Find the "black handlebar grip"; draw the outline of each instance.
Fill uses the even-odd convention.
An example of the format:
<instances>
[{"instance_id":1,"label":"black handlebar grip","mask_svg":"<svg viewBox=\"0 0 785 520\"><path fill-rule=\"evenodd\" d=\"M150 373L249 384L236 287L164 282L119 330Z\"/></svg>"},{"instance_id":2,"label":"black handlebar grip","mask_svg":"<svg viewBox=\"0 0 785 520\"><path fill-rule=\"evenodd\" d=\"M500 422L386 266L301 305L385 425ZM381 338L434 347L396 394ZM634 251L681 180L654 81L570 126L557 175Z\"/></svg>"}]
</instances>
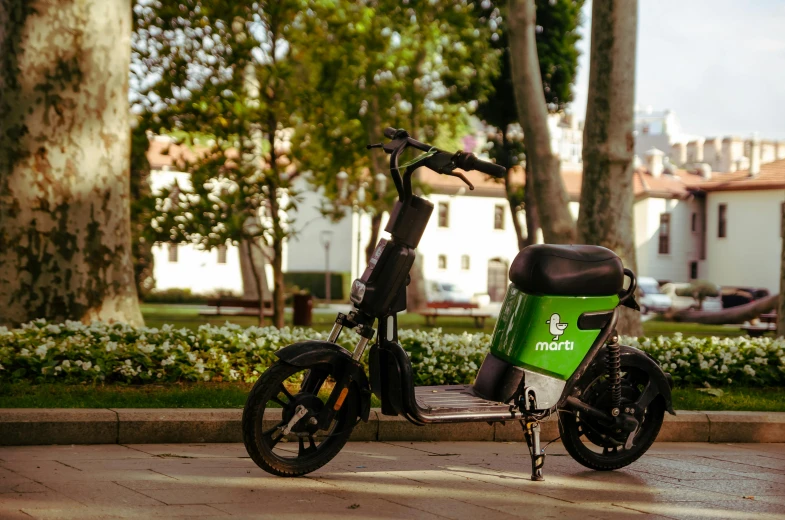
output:
<instances>
[{"instance_id":1,"label":"black handlebar grip","mask_svg":"<svg viewBox=\"0 0 785 520\"><path fill-rule=\"evenodd\" d=\"M391 127L387 127L384 131L384 136L388 138L388 139L392 139L394 138L396 133L397 133L397 129Z\"/></svg>"},{"instance_id":2,"label":"black handlebar grip","mask_svg":"<svg viewBox=\"0 0 785 520\"><path fill-rule=\"evenodd\" d=\"M475 170L492 176L498 178L503 178L507 171L505 167L497 164L478 159L474 154L467 154L464 159L458 166L465 170Z\"/></svg>"}]
</instances>

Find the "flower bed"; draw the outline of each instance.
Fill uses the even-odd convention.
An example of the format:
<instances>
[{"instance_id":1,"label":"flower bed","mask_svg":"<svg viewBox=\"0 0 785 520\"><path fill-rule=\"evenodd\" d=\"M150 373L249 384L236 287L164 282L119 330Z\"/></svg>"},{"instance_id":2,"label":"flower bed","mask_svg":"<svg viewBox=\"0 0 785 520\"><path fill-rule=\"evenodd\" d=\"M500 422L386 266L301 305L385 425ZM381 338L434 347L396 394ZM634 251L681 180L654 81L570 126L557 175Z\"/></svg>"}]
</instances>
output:
<instances>
[{"instance_id":1,"label":"flower bed","mask_svg":"<svg viewBox=\"0 0 785 520\"><path fill-rule=\"evenodd\" d=\"M0 381L62 382L75 383L99 381L133 383L188 381L252 381L275 360L275 351L289 344L310 339L326 339L327 334L307 329L243 327L230 324L222 326L203 325L196 331L165 326L160 329L101 324L84 325L76 322L52 324L39 320L12 330L0 327ZM716 386L736 384L750 386L785 386L785 340L765 338L684 338L677 334L673 337L643 338L625 338L625 343L645 350L667 368L677 382L690 385L710 384ZM486 334L444 334L437 329L433 331L403 330L400 334L400 341L411 357L418 385L471 383L490 345L490 336ZM352 333L344 333L339 343L351 350L358 338Z\"/></svg>"}]
</instances>

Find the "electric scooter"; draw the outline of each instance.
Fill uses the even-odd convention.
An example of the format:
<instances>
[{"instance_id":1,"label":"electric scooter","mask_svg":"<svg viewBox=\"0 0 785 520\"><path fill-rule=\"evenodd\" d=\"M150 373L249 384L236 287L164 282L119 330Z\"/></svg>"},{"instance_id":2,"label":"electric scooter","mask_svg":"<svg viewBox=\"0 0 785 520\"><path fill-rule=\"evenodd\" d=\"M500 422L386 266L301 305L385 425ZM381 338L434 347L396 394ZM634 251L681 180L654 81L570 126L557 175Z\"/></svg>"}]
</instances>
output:
<instances>
[{"instance_id":1,"label":"electric scooter","mask_svg":"<svg viewBox=\"0 0 785 520\"><path fill-rule=\"evenodd\" d=\"M406 309L406 290L417 247L433 209L432 203L412 193L412 175L418 167L427 167L443 175L454 176L475 189L462 172L476 170L498 178L505 175L504 168L465 152L449 153L413 139L406 131L388 128L383 132L389 143L368 145L390 154L390 173L399 195L386 228L392 240L380 240L362 276L353 282L351 293L352 311L338 314L327 341L307 341L287 346L276 353L278 360L261 375L248 396L241 421L246 449L256 464L269 473L286 477L306 475L330 461L343 448L356 424L369 418L372 392L381 401L381 414L402 416L415 424L519 421L531 458L532 480L542 480L545 451L540 445L540 422L556 417L563 446L577 462L594 470L613 470L629 465L645 453L657 437L666 410L673 415L671 395L672 380L650 356L640 350L620 345L616 328L621 306L639 310L635 301L636 277L611 250L594 245L533 245L522 250L514 259L509 274L510 281L493 334L491 347L478 372L474 384L415 387L412 364L398 341L397 315ZM335 344L345 327L360 335L353 353ZM399 156L409 148L425 152L399 169ZM368 376L360 360L375 336L368 354Z\"/></svg>"}]
</instances>

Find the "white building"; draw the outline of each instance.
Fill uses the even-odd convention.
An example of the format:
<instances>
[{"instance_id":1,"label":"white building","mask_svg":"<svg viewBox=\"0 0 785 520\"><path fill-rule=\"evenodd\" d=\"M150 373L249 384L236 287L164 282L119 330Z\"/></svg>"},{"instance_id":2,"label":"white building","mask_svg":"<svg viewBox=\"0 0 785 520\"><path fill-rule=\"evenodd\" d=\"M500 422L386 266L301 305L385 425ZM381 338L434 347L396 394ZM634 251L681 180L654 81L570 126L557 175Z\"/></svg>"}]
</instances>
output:
<instances>
[{"instance_id":1,"label":"white building","mask_svg":"<svg viewBox=\"0 0 785 520\"><path fill-rule=\"evenodd\" d=\"M764 164L756 176L744 170L730 174L713 174L707 166L692 172L663 165L663 153L655 149L646 154L645 164L636 171L634 179L635 204L634 209L635 241L639 276L651 276L663 282L707 279L723 285L760 287L778 291L781 238L778 218L785 195L785 160ZM517 253L517 242L503 184L473 171L466 175L477 188L470 192L460 180L420 169L420 180L433 188L428 197L435 207L418 250L426 280L454 283L470 294L490 294L495 301L503 296L509 265ZM297 233L284 246L284 271L324 273L327 260L324 239L329 238L329 269L354 279L365 266L365 250L370 236L370 216L351 212L336 223L320 214L322 196L301 178L295 187L302 199L291 219ZM243 292L239 255L235 247L205 253L187 245L158 244L154 250L157 288L188 287L195 292L210 293L218 290ZM176 181L187 188L189 175L174 171L178 151L158 158L151 154L154 189ZM562 174L571 201L570 210L577 218L581 176L580 170L563 167ZM763 147L750 148L752 156ZM724 237L719 229L724 218ZM525 229L525 217L521 215L521 225ZM266 265L268 281L272 274Z\"/></svg>"},{"instance_id":2,"label":"white building","mask_svg":"<svg viewBox=\"0 0 785 520\"><path fill-rule=\"evenodd\" d=\"M782 244L781 216L785 206L785 159L760 165L757 174L754 169L725 174L718 174L699 186L700 192L705 195L707 246L706 256L708 260L706 278L721 285L745 287L764 288L771 293L778 293L780 283L780 259Z\"/></svg>"}]
</instances>

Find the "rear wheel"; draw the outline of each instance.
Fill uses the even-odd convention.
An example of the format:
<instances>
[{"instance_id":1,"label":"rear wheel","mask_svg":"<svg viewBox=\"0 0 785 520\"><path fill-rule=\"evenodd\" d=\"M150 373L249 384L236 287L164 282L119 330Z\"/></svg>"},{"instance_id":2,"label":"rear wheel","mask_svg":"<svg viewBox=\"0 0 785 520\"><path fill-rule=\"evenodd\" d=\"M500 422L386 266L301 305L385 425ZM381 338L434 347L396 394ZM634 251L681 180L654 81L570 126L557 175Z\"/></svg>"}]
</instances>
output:
<instances>
[{"instance_id":1,"label":"rear wheel","mask_svg":"<svg viewBox=\"0 0 785 520\"><path fill-rule=\"evenodd\" d=\"M626 449L625 444L629 434L622 431L612 424L604 424L596 419L573 411L563 410L559 411L559 429L562 441L569 454L579 463L591 469L603 471L619 469L633 463L647 451L656 438L662 425L665 409L665 403L662 397L658 396L643 409L634 414L640 425L633 438L632 448ZM622 366L622 392L621 409L634 407L649 383L649 375L644 371L637 368ZM589 405L602 410L611 410L611 385L606 375L602 375L591 381L582 393L581 400Z\"/></svg>"},{"instance_id":2,"label":"rear wheel","mask_svg":"<svg viewBox=\"0 0 785 520\"><path fill-rule=\"evenodd\" d=\"M265 371L254 386L247 399L242 420L243 437L246 449L254 462L265 471L279 476L292 477L304 475L319 468L331 460L341 449L347 441L356 423L358 404L358 396L351 386L342 406L326 429L319 429L316 419L326 402L334 380L330 365L318 365L306 368L298 367L282 362L278 362ZM287 426L291 426L291 430L287 435L284 431Z\"/></svg>"}]
</instances>

